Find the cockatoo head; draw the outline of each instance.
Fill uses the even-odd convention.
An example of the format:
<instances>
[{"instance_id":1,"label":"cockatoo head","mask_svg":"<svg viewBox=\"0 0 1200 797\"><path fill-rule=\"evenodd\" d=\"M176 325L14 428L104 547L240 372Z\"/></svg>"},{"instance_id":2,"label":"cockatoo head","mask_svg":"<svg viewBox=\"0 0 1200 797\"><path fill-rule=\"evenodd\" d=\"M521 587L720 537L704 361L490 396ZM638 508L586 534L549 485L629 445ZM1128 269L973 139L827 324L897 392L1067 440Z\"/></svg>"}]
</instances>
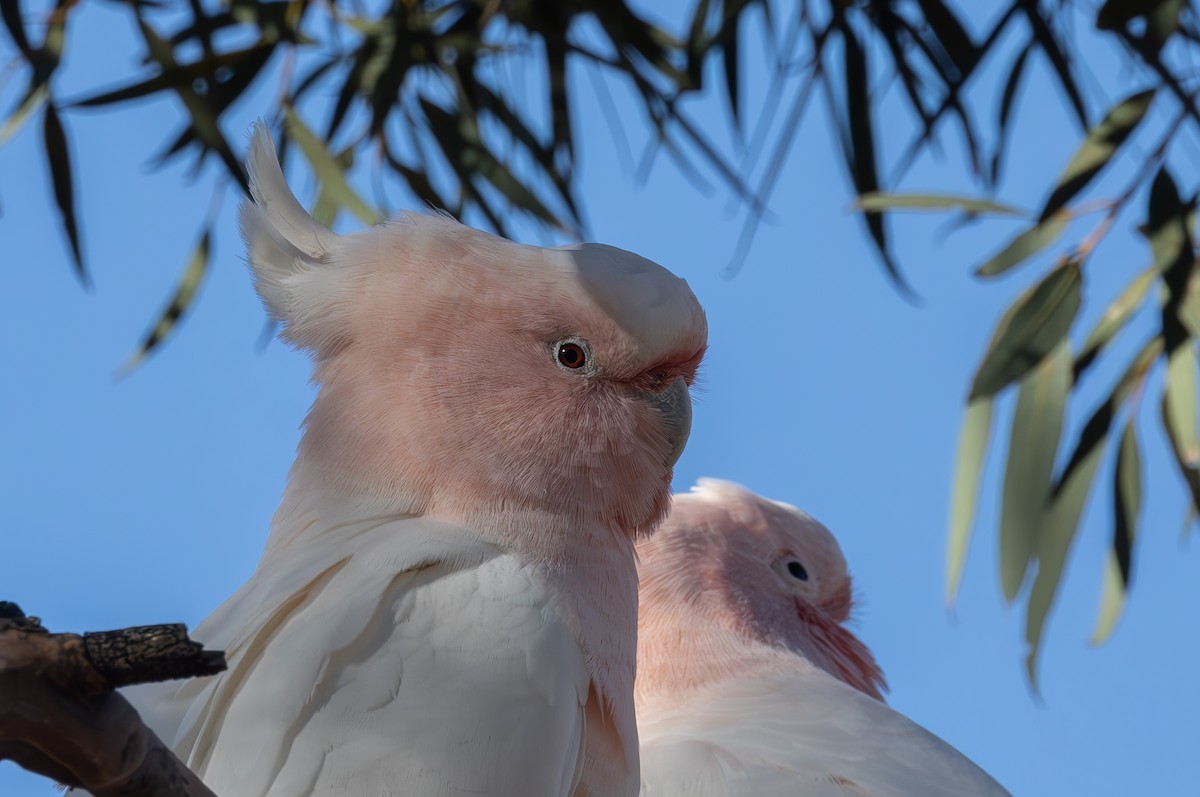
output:
<instances>
[{"instance_id":1,"label":"cockatoo head","mask_svg":"<svg viewBox=\"0 0 1200 797\"><path fill-rule=\"evenodd\" d=\"M253 203L243 207L242 226L258 291L288 340L312 353L320 393L310 414L293 478L341 495L379 499L390 507L487 527L545 514L573 521L601 521L627 534L652 529L666 510L671 472L691 429L689 388L706 346L706 317L686 283L655 263L619 249L589 243L555 250L521 245L464 226L440 214L409 214L363 232L337 236L311 219L287 188L268 133L259 125L252 138L250 164Z\"/></svg>"},{"instance_id":2,"label":"cockatoo head","mask_svg":"<svg viewBox=\"0 0 1200 797\"><path fill-rule=\"evenodd\" d=\"M869 650L844 626L852 610L852 584L845 559L835 538L822 524L795 507L758 496L737 484L702 478L690 493L676 496L669 516L655 536L638 544L642 599L656 604L655 615L669 615L673 604L678 612L702 611L749 640L787 649L873 697L882 698L881 689L887 689L881 672Z\"/></svg>"}]
</instances>

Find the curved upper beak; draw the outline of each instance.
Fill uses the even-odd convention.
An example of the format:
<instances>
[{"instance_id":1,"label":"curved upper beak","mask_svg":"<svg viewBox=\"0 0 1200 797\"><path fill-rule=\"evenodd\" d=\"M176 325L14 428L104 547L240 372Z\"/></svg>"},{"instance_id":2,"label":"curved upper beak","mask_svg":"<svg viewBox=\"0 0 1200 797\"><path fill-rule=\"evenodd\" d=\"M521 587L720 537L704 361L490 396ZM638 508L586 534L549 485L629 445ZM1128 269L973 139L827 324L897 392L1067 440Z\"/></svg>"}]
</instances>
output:
<instances>
[{"instance_id":1,"label":"curved upper beak","mask_svg":"<svg viewBox=\"0 0 1200 797\"><path fill-rule=\"evenodd\" d=\"M668 467L673 467L683 452L690 434L692 417L690 394L686 381L680 377L664 389L657 392L649 392L645 394L646 399L655 407L662 416L666 435L671 447L668 459Z\"/></svg>"}]
</instances>

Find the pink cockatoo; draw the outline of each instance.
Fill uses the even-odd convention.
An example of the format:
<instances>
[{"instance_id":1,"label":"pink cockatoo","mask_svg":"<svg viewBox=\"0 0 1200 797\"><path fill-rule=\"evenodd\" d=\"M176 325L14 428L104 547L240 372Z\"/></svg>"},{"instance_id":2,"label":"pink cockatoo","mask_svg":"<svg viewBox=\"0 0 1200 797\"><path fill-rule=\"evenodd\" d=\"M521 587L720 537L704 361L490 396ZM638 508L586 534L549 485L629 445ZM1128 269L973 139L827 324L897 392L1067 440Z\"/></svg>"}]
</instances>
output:
<instances>
[{"instance_id":1,"label":"pink cockatoo","mask_svg":"<svg viewBox=\"0 0 1200 797\"><path fill-rule=\"evenodd\" d=\"M884 704L884 676L868 649L845 627L852 605L851 581L841 549L828 529L796 508L758 496L737 485L705 478L688 494L676 496L670 516L654 536L638 543L640 598L636 700L641 744L643 797L1004 797L1008 793L983 771L948 744Z\"/></svg>"},{"instance_id":2,"label":"pink cockatoo","mask_svg":"<svg viewBox=\"0 0 1200 797\"><path fill-rule=\"evenodd\" d=\"M689 387L706 346L706 317L686 283L655 263L619 249L589 243L555 250L515 244L436 215L405 215L371 230L339 236L313 221L290 192L264 127L253 133L249 163L253 202L242 209L242 227L258 291L288 341L312 354L319 390L261 561L249 581L197 629L193 637L228 654L228 672L184 684L131 690L131 698L154 730L222 797L526 795L535 797L636 795L639 781L633 693L637 598L634 538L655 528L667 510L672 469L690 432Z\"/></svg>"}]
</instances>

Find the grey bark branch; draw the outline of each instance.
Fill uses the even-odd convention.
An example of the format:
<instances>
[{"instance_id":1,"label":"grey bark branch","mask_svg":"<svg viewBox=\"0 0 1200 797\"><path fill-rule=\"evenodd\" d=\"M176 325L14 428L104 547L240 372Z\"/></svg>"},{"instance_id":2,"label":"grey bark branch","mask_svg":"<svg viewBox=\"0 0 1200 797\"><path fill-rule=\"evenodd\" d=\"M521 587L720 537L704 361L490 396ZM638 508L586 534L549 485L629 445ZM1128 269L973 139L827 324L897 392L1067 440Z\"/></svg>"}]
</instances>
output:
<instances>
[{"instance_id":1,"label":"grey bark branch","mask_svg":"<svg viewBox=\"0 0 1200 797\"><path fill-rule=\"evenodd\" d=\"M200 644L190 641L183 625L150 626L82 635L49 633L36 617L26 617L15 604L0 602L0 760L11 760L26 769L100 797L216 797L141 720L131 705L115 689L122 686L170 679L211 675L226 669L223 653L203 650Z\"/></svg>"}]
</instances>

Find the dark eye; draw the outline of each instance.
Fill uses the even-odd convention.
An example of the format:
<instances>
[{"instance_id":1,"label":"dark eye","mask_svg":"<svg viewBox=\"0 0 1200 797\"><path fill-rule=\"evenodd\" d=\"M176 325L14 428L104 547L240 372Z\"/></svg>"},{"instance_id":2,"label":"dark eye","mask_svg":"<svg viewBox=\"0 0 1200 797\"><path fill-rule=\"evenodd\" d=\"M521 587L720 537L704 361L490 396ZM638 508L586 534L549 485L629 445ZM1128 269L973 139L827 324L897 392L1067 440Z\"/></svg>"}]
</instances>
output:
<instances>
[{"instance_id":1,"label":"dark eye","mask_svg":"<svg viewBox=\"0 0 1200 797\"><path fill-rule=\"evenodd\" d=\"M564 367L573 370L581 368L586 365L587 358L585 350L580 344L571 342L565 342L558 345L556 356L558 363Z\"/></svg>"},{"instance_id":2,"label":"dark eye","mask_svg":"<svg viewBox=\"0 0 1200 797\"><path fill-rule=\"evenodd\" d=\"M802 564L797 561L792 561L787 564L787 569L790 575L799 580L804 581L808 581L808 573Z\"/></svg>"}]
</instances>

